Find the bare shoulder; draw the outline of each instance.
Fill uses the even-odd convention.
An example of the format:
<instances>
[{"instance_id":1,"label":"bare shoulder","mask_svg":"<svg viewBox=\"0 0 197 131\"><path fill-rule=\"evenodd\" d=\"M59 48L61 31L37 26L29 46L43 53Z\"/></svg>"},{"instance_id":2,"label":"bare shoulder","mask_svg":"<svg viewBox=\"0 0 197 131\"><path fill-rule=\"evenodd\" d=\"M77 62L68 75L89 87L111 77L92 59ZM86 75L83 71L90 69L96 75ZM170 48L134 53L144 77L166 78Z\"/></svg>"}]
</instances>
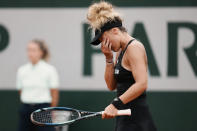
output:
<instances>
[{"instance_id":1,"label":"bare shoulder","mask_svg":"<svg viewBox=\"0 0 197 131\"><path fill-rule=\"evenodd\" d=\"M128 47L127 51L126 49L126 54L130 56L130 57L133 56L144 56L145 52L145 48L143 44L139 41L138 40L134 40Z\"/></svg>"}]
</instances>

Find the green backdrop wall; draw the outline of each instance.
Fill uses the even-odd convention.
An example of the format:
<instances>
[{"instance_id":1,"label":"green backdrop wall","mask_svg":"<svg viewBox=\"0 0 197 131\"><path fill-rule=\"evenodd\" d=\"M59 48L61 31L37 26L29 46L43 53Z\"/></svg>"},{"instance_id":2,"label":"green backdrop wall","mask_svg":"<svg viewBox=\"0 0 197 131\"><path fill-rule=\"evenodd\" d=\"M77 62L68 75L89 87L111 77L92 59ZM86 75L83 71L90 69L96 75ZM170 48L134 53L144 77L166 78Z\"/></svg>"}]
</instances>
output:
<instances>
[{"instance_id":1,"label":"green backdrop wall","mask_svg":"<svg viewBox=\"0 0 197 131\"><path fill-rule=\"evenodd\" d=\"M197 126L195 126L197 120L196 113L197 109L197 105L195 100L197 100L197 92L148 92L147 94L148 98L148 102L155 122L159 131L197 131ZM111 92L97 91L60 91L60 106L66 106L84 110L97 111L103 110L111 101L115 97L115 93ZM0 110L0 131L14 131L17 129L18 117L18 110L20 106L19 97L17 91L7 91L5 90L0 92L1 107ZM92 131L90 130L99 131L113 131L114 127L114 119L108 120L103 120L100 118L94 118L92 119L86 120L75 123L70 126L70 131Z\"/></svg>"}]
</instances>

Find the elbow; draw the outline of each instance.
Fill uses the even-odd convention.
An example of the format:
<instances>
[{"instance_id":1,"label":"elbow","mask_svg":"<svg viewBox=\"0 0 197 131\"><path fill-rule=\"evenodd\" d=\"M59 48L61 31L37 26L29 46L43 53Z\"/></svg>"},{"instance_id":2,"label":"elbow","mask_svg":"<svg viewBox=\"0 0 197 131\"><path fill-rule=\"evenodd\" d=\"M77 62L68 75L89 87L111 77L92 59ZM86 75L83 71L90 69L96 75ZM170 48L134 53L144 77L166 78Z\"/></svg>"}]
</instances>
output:
<instances>
[{"instance_id":1,"label":"elbow","mask_svg":"<svg viewBox=\"0 0 197 131\"><path fill-rule=\"evenodd\" d=\"M112 91L116 89L116 83L112 81L107 78L105 78L106 83L107 87L110 91Z\"/></svg>"},{"instance_id":2,"label":"elbow","mask_svg":"<svg viewBox=\"0 0 197 131\"><path fill-rule=\"evenodd\" d=\"M145 82L140 82L139 84L142 90L144 91L148 88L148 84L147 81L143 81Z\"/></svg>"},{"instance_id":3,"label":"elbow","mask_svg":"<svg viewBox=\"0 0 197 131\"><path fill-rule=\"evenodd\" d=\"M148 85L146 81L145 83L143 83L142 87L145 91L148 87Z\"/></svg>"},{"instance_id":4,"label":"elbow","mask_svg":"<svg viewBox=\"0 0 197 131\"><path fill-rule=\"evenodd\" d=\"M108 86L109 91L111 91L115 90L115 88L109 87Z\"/></svg>"},{"instance_id":5,"label":"elbow","mask_svg":"<svg viewBox=\"0 0 197 131\"><path fill-rule=\"evenodd\" d=\"M114 91L116 88L116 83L108 83L107 86L110 91Z\"/></svg>"},{"instance_id":6,"label":"elbow","mask_svg":"<svg viewBox=\"0 0 197 131\"><path fill-rule=\"evenodd\" d=\"M115 86L110 84L107 84L107 86L109 90L110 91L111 91L115 90Z\"/></svg>"}]
</instances>

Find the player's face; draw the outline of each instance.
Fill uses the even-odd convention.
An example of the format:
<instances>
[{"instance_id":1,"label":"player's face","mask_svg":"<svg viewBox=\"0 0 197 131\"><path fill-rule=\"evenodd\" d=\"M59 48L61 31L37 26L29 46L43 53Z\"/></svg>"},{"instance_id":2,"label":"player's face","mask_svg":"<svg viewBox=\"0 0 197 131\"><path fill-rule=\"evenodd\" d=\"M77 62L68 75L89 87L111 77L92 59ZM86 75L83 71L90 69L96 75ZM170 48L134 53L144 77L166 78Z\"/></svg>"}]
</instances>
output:
<instances>
[{"instance_id":1,"label":"player's face","mask_svg":"<svg viewBox=\"0 0 197 131\"><path fill-rule=\"evenodd\" d=\"M108 31L105 31L100 39L100 41L102 41L106 39L110 39L109 40L112 45L112 50L115 52L119 51L120 47L120 35L119 34L120 32L118 28L114 28Z\"/></svg>"},{"instance_id":2,"label":"player's face","mask_svg":"<svg viewBox=\"0 0 197 131\"><path fill-rule=\"evenodd\" d=\"M28 44L27 51L28 56L29 60L33 63L36 63L41 59L42 55L42 51L40 49L39 45L35 43L31 42Z\"/></svg>"}]
</instances>

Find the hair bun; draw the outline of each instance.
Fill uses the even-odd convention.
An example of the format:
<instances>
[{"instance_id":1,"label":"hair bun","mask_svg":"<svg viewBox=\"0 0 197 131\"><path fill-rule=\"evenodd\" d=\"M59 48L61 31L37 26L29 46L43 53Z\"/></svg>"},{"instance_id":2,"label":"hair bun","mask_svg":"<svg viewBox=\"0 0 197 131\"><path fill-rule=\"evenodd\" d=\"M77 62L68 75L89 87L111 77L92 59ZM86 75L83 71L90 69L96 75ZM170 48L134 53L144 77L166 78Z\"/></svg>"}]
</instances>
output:
<instances>
[{"instance_id":1,"label":"hair bun","mask_svg":"<svg viewBox=\"0 0 197 131\"><path fill-rule=\"evenodd\" d=\"M111 20L115 20L113 19L117 18L122 21L122 20L117 12L114 11L112 4L111 4L107 2L101 1L103 2L95 3L89 7L88 13L87 16L88 21L92 29L93 27L94 31L96 29L100 29L100 27L106 23Z\"/></svg>"}]
</instances>

